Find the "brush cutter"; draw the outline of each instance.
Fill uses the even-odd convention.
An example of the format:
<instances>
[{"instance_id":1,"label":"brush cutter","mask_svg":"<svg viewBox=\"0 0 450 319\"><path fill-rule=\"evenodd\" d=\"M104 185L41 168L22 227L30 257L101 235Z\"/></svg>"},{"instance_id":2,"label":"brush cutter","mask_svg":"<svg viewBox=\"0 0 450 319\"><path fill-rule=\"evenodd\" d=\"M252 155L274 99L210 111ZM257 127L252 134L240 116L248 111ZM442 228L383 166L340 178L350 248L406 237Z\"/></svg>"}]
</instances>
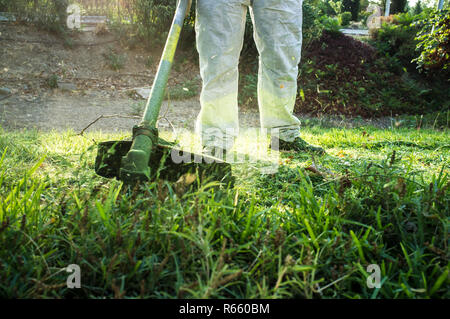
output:
<instances>
[{"instance_id":1,"label":"brush cutter","mask_svg":"<svg viewBox=\"0 0 450 319\"><path fill-rule=\"evenodd\" d=\"M168 79L184 20L190 9L192 0L179 0L173 21L146 107L140 124L134 127L132 141L112 141L99 143L95 166L95 170L98 175L109 178L117 178L128 184L134 184L140 181L148 181L160 178L175 182L187 174L196 174L195 180L199 181L207 178L220 181L229 185L234 183L234 178L232 177L230 164L213 157L189 153L173 148L174 144L163 140L159 138L156 126Z\"/></svg>"}]
</instances>

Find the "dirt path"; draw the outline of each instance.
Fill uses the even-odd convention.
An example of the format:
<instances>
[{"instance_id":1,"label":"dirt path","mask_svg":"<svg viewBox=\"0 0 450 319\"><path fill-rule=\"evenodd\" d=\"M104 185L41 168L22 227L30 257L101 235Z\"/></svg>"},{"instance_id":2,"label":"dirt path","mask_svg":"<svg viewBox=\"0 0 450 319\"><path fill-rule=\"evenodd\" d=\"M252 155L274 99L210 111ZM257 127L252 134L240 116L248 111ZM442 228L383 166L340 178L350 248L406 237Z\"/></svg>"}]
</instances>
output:
<instances>
[{"instance_id":1,"label":"dirt path","mask_svg":"<svg viewBox=\"0 0 450 319\"><path fill-rule=\"evenodd\" d=\"M0 126L8 130L28 128L33 128L44 131L56 130L61 132L71 128L78 133L101 116L117 115L121 117L104 118L99 120L87 129L86 132L92 131L115 132L130 132L133 125L137 124L145 104L144 100L138 101L124 97L114 97L102 96L102 92L92 92L88 95L75 95L56 91L52 94L27 100L19 96L12 96L0 102ZM163 102L160 114L165 116L175 128L193 130L196 118L200 110L200 104L197 97L186 100ZM391 118L367 119L351 119L339 117L325 116L319 119L303 115L297 115L304 124L311 120L329 127L348 128L370 125L381 128L388 128L392 123ZM259 113L255 110L239 111L240 128L259 128ZM170 130L171 126L166 120L160 120L158 128Z\"/></svg>"},{"instance_id":2,"label":"dirt path","mask_svg":"<svg viewBox=\"0 0 450 319\"><path fill-rule=\"evenodd\" d=\"M11 24L0 24L0 86L8 89L12 95L8 97L0 96L0 125L6 129L35 128L41 130L63 130L72 129L79 132L102 115L117 115L136 118L111 118L101 119L87 130L101 130L107 132L130 131L132 126L139 121L138 116L142 113L145 103L135 92L135 88L150 86L158 66L160 52L152 52L141 49L130 50L117 42L111 33L101 34L94 32L84 32L74 35L72 41L77 44L70 48L64 46L61 39L30 27ZM193 129L196 117L200 109L198 96L187 100L164 102L160 114L165 114L168 107L166 118L177 128ZM189 53L179 51L169 81L169 87L176 87L191 82L200 83L198 66L185 56ZM259 115L255 112L246 113L242 112L240 117L241 125L254 127L259 125ZM112 52L125 58L124 66L119 70L111 70L106 57ZM50 88L48 83L51 76L56 76L59 82L69 85L72 89L61 87L54 89ZM160 121L160 127L164 129L170 127L167 121Z\"/></svg>"},{"instance_id":3,"label":"dirt path","mask_svg":"<svg viewBox=\"0 0 450 319\"><path fill-rule=\"evenodd\" d=\"M131 99L121 98L103 98L96 96L73 96L66 94L56 94L43 99L38 98L29 102L13 96L0 105L0 125L6 129L34 128L40 130L56 130L60 131L70 129L79 132L85 128L100 116L117 115L136 118L128 118L118 117L101 119L90 127L86 131L92 130L110 132L130 131L133 125L137 123L145 101L137 102ZM198 97L187 100L179 101L164 101L161 111L174 127L179 128L193 129L200 107ZM257 127L259 123L259 114L253 113L240 113L240 123L242 127ZM170 128L169 122L160 119L159 127L163 129Z\"/></svg>"},{"instance_id":4,"label":"dirt path","mask_svg":"<svg viewBox=\"0 0 450 319\"><path fill-rule=\"evenodd\" d=\"M101 119L86 131L99 130L107 132L130 131L133 125L139 121L138 116L142 113L145 102L135 93L135 89L151 85L158 64L160 52L151 52L140 49L130 50L119 43L111 33L99 34L92 32L84 32L74 35L72 41L77 44L71 48L64 46L62 40L50 34L22 25L0 24L0 88L5 88L10 94L6 96L0 94L0 126L5 129L35 128L41 130L62 130L72 129L79 132L100 116L119 115L123 117ZM193 129L196 118L200 110L198 96L185 100L164 102L160 114L165 114L168 107L166 118L177 128ZM187 82L201 84L198 67L188 53L179 51L169 81L169 87L183 87ZM259 115L257 110L240 110L240 128L259 127ZM383 127L389 124L389 120L363 121L358 123L340 118L326 120L336 127L370 124ZM125 57L124 67L119 70L111 70L107 56L112 53ZM52 76L58 78L58 83L62 83L59 88L52 89L49 84L49 80ZM160 121L160 129L170 129L168 121Z\"/></svg>"}]
</instances>

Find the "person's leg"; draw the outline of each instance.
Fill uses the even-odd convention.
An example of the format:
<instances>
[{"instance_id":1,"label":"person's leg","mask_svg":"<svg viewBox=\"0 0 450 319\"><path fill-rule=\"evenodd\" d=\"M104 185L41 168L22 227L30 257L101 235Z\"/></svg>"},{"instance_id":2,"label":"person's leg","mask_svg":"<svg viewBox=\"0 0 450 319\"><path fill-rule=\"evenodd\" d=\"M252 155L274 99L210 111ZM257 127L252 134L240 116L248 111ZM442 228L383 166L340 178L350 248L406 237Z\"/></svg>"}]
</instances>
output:
<instances>
[{"instance_id":1,"label":"person's leg","mask_svg":"<svg viewBox=\"0 0 450 319\"><path fill-rule=\"evenodd\" d=\"M300 122L293 114L297 91L298 65L300 61L302 40L302 0L254 0L251 11L255 30L254 37L259 53L258 98L261 124L263 128L270 130L275 128L279 129L280 139L287 141L293 141L299 134Z\"/></svg>"},{"instance_id":2,"label":"person's leg","mask_svg":"<svg viewBox=\"0 0 450 319\"><path fill-rule=\"evenodd\" d=\"M272 135L272 145L277 144L279 150L290 150L314 152L324 155L325 151L320 147L310 145L300 137L300 122L293 114L297 91L298 64L300 64L302 40L302 0L253 0L251 13L255 28L254 38L260 55L258 82L258 95L261 123L262 127L266 129L271 133L275 131L277 136Z\"/></svg>"},{"instance_id":3,"label":"person's leg","mask_svg":"<svg viewBox=\"0 0 450 319\"><path fill-rule=\"evenodd\" d=\"M196 17L196 25L197 49L199 53L200 71L203 83L200 99L201 109L196 125L196 131L201 136L203 146L210 147L228 149L232 147L234 140L238 133L238 66L240 53L243 45L247 7L251 0L197 0Z\"/></svg>"}]
</instances>

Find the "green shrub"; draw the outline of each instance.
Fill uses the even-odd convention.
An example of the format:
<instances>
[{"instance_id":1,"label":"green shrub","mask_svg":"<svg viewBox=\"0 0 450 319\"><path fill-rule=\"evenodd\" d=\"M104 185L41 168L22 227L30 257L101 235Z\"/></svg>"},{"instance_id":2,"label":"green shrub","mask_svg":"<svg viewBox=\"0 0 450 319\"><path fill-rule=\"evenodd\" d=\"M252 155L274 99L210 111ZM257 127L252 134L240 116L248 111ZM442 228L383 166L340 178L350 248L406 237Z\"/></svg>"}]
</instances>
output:
<instances>
[{"instance_id":1,"label":"green shrub","mask_svg":"<svg viewBox=\"0 0 450 319\"><path fill-rule=\"evenodd\" d=\"M123 7L122 5L120 14L113 12L108 13L108 17L110 21L111 28L119 37L127 42L130 47L134 47L142 44L147 47L160 47L164 45L175 13L177 0L129 0ZM179 45L182 48L194 48L195 39L194 26L195 18L193 6L185 21Z\"/></svg>"},{"instance_id":2,"label":"green shrub","mask_svg":"<svg viewBox=\"0 0 450 319\"><path fill-rule=\"evenodd\" d=\"M257 85L258 81L257 72L255 72L248 74L240 74L240 86L241 88L239 94L239 105L246 107L250 107L257 108Z\"/></svg>"},{"instance_id":3,"label":"green shrub","mask_svg":"<svg viewBox=\"0 0 450 319\"><path fill-rule=\"evenodd\" d=\"M334 17L322 16L319 20L324 30L331 34L338 34L342 33L340 31L341 26L339 22L338 18Z\"/></svg>"},{"instance_id":4,"label":"green shrub","mask_svg":"<svg viewBox=\"0 0 450 319\"><path fill-rule=\"evenodd\" d=\"M411 9L413 14L416 15L420 14L423 10L421 0L420 0L418 1L417 1L416 5Z\"/></svg>"},{"instance_id":5,"label":"green shrub","mask_svg":"<svg viewBox=\"0 0 450 319\"><path fill-rule=\"evenodd\" d=\"M340 22L340 23L342 26L346 26L349 25L352 19L352 14L349 12L344 12L339 16Z\"/></svg>"},{"instance_id":6,"label":"green shrub","mask_svg":"<svg viewBox=\"0 0 450 319\"><path fill-rule=\"evenodd\" d=\"M314 5L314 0L305 0L303 3L303 30L302 28L303 36L303 50L307 49L310 44L316 39L320 38L323 28L322 24L319 21L320 8L315 4Z\"/></svg>"},{"instance_id":7,"label":"green shrub","mask_svg":"<svg viewBox=\"0 0 450 319\"><path fill-rule=\"evenodd\" d=\"M360 0L343 0L342 6L343 10L343 11L350 12L351 14L351 20L355 20L354 21L358 20L358 18L360 7Z\"/></svg>"},{"instance_id":8,"label":"green shrub","mask_svg":"<svg viewBox=\"0 0 450 319\"><path fill-rule=\"evenodd\" d=\"M7 11L8 7L8 5L9 1L5 0L0 0L0 11L5 12L3 11Z\"/></svg>"},{"instance_id":9,"label":"green shrub","mask_svg":"<svg viewBox=\"0 0 450 319\"><path fill-rule=\"evenodd\" d=\"M396 73L401 73L405 67L411 71L415 70L416 65L410 62L416 57L416 48L417 42L415 38L419 28L410 26L410 25L408 16L404 15L402 16L397 16L396 21L400 24L384 24L374 35L375 40L370 43L375 46L380 54L385 57L389 64L388 66Z\"/></svg>"},{"instance_id":10,"label":"green shrub","mask_svg":"<svg viewBox=\"0 0 450 319\"><path fill-rule=\"evenodd\" d=\"M381 28L375 33L375 39L371 43L384 58L389 67L398 74L402 73L406 70L413 73L417 73L417 69L429 75L437 76L445 78L448 74L448 67L450 63L450 54L449 50L450 44L448 35L450 31L450 15L448 10L442 10L440 13L433 10L425 10L419 15L412 15L408 13L401 14L394 16L394 24L383 24Z\"/></svg>"},{"instance_id":11,"label":"green shrub","mask_svg":"<svg viewBox=\"0 0 450 319\"><path fill-rule=\"evenodd\" d=\"M392 0L390 10L391 14L400 13L406 12L405 11L407 4L407 0Z\"/></svg>"},{"instance_id":12,"label":"green shrub","mask_svg":"<svg viewBox=\"0 0 450 319\"><path fill-rule=\"evenodd\" d=\"M127 8L129 17L131 17L131 21L136 37L145 41L152 41L153 44L163 45L169 30L175 9L176 2L175 0L171 1L145 0L131 0Z\"/></svg>"},{"instance_id":13,"label":"green shrub","mask_svg":"<svg viewBox=\"0 0 450 319\"><path fill-rule=\"evenodd\" d=\"M4 1L0 2L2 9L15 14L17 20L23 22L31 23L42 29L59 34L64 34L67 29L66 24L67 16L66 9L68 5L68 0L16 0L14 1Z\"/></svg>"},{"instance_id":14,"label":"green shrub","mask_svg":"<svg viewBox=\"0 0 450 319\"><path fill-rule=\"evenodd\" d=\"M407 13L399 14L395 15L393 19L394 23L397 24L407 27L410 27L411 23L418 19L416 16L412 15L408 12Z\"/></svg>"},{"instance_id":15,"label":"green shrub","mask_svg":"<svg viewBox=\"0 0 450 319\"><path fill-rule=\"evenodd\" d=\"M425 71L438 73L441 72L448 74L450 63L450 10L442 10L435 13L429 18L423 19L417 22L416 25L420 25L421 29L416 39L419 43L417 45L417 49L420 53L420 56L414 60L420 69Z\"/></svg>"},{"instance_id":16,"label":"green shrub","mask_svg":"<svg viewBox=\"0 0 450 319\"><path fill-rule=\"evenodd\" d=\"M256 45L254 41L254 30L252 21L249 14L247 14L245 31L243 47L241 53L241 55L245 58L247 57L253 59L258 56Z\"/></svg>"},{"instance_id":17,"label":"green shrub","mask_svg":"<svg viewBox=\"0 0 450 319\"><path fill-rule=\"evenodd\" d=\"M51 88L57 88L58 86L58 81L59 79L57 75L55 74L53 74L47 78L47 85Z\"/></svg>"},{"instance_id":18,"label":"green shrub","mask_svg":"<svg viewBox=\"0 0 450 319\"><path fill-rule=\"evenodd\" d=\"M115 50L113 48L109 48L108 52L104 53L103 54L104 58L105 58L108 65L111 69L116 71L123 68L125 64L127 59L126 54L120 54Z\"/></svg>"},{"instance_id":19,"label":"green shrub","mask_svg":"<svg viewBox=\"0 0 450 319\"><path fill-rule=\"evenodd\" d=\"M325 1L327 0L322 1L318 0L320 1L312 1L314 6L318 8L320 15L324 15L331 16L336 15L336 10L335 12L336 7L333 1Z\"/></svg>"}]
</instances>

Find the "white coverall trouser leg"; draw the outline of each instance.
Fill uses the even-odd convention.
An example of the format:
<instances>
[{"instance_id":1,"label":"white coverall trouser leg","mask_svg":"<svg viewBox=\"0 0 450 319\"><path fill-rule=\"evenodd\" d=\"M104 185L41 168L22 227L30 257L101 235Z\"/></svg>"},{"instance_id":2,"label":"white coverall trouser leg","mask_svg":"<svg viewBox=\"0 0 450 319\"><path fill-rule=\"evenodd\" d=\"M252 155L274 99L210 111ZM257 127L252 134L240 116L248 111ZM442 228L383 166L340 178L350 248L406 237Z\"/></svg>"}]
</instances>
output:
<instances>
[{"instance_id":1,"label":"white coverall trouser leg","mask_svg":"<svg viewBox=\"0 0 450 319\"><path fill-rule=\"evenodd\" d=\"M297 90L298 65L300 61L302 40L302 0L197 0L196 25L197 49L199 53L200 69L203 85L200 99L201 111L197 119L196 130L202 136L202 145L228 149L232 147L234 140L238 133L238 63L243 44L247 11L249 7L254 27L254 38L259 54L258 98L261 126L269 131L275 128L279 129L279 138L290 142L299 135L300 122L293 114Z\"/></svg>"}]
</instances>

